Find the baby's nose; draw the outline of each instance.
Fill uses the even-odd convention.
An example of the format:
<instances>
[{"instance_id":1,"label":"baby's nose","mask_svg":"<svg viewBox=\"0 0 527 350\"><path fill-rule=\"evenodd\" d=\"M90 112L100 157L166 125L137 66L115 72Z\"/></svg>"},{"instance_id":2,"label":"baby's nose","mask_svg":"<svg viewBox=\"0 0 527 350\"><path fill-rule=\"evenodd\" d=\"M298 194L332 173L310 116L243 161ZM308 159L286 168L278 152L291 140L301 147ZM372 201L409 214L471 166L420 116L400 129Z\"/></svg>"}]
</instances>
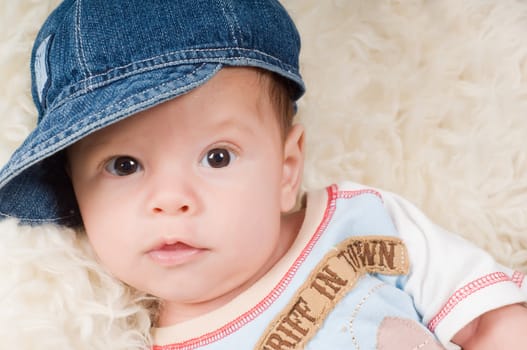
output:
<instances>
[{"instance_id":1,"label":"baby's nose","mask_svg":"<svg viewBox=\"0 0 527 350\"><path fill-rule=\"evenodd\" d=\"M151 186L148 198L147 207L151 214L160 215L189 215L196 211L198 202L197 195L191 180L188 176L178 177L172 172L170 176L165 176L164 178L160 175L150 181Z\"/></svg>"},{"instance_id":2,"label":"baby's nose","mask_svg":"<svg viewBox=\"0 0 527 350\"><path fill-rule=\"evenodd\" d=\"M177 214L184 214L190 211L190 206L187 204L182 205L178 208L177 204L176 206L170 205L156 206L152 208L152 212L155 214L170 214L168 215Z\"/></svg>"}]
</instances>

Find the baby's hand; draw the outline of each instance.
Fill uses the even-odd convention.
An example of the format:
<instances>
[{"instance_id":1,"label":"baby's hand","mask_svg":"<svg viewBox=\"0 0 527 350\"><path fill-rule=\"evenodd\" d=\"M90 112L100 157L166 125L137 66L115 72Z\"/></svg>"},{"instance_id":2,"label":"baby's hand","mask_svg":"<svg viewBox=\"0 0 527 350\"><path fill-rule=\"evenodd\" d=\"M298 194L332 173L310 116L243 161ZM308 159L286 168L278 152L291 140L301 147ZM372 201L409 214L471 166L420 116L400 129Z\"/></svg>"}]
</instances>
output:
<instances>
[{"instance_id":1,"label":"baby's hand","mask_svg":"<svg viewBox=\"0 0 527 350\"><path fill-rule=\"evenodd\" d=\"M493 349L527 349L527 308L520 304L514 304L487 312L471 322L455 335L451 341L460 346L465 350L475 349L480 350Z\"/></svg>"}]
</instances>

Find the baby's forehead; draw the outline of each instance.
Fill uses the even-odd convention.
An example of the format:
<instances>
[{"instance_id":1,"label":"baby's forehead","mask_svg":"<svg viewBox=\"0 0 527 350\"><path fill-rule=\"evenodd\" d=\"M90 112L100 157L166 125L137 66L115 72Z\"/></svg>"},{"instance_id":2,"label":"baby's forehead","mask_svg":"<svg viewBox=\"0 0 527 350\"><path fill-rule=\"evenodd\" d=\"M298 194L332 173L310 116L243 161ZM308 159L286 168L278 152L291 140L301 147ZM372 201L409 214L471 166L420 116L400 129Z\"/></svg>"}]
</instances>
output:
<instances>
[{"instance_id":1,"label":"baby's forehead","mask_svg":"<svg viewBox=\"0 0 527 350\"><path fill-rule=\"evenodd\" d=\"M167 129L173 123L179 128L191 129L224 128L234 128L247 132L253 131L247 125L252 116L259 118L270 113L275 117L269 92L272 79L257 69L241 67L234 68L223 68L211 80L183 95L168 100L155 106L120 120L88 135L76 143L77 147L95 147L100 144L109 144L127 140L132 137L145 136L152 127L150 124L162 120ZM191 113L194 117L185 119L181 116Z\"/></svg>"}]
</instances>

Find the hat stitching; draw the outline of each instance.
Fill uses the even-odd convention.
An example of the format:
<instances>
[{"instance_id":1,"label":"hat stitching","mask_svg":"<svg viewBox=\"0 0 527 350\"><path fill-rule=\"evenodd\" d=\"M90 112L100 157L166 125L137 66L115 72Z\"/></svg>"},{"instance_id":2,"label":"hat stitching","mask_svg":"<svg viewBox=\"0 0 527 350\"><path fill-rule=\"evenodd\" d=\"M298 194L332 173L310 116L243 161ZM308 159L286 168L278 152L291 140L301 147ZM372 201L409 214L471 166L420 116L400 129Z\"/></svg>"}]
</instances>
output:
<instances>
[{"instance_id":1,"label":"hat stitching","mask_svg":"<svg viewBox=\"0 0 527 350\"><path fill-rule=\"evenodd\" d=\"M78 0L76 4L76 9L75 14L76 18L75 23L75 34L77 46L77 57L79 61L79 65L84 68L83 75L86 77L92 74L91 73L87 65L87 61L84 53L83 42L80 34L82 9L81 10L82 0ZM88 74L84 73L87 72Z\"/></svg>"},{"instance_id":2,"label":"hat stitching","mask_svg":"<svg viewBox=\"0 0 527 350\"><path fill-rule=\"evenodd\" d=\"M224 16L228 23L230 30L232 38L237 46L239 46L239 42L235 31L235 25L238 32L239 33L241 32L238 21L231 6L226 4L226 2L222 0L220 0L222 12L223 12ZM227 5L229 8L229 13L227 13L226 9ZM233 21L230 21L232 17ZM234 26L233 24L234 21Z\"/></svg>"},{"instance_id":3,"label":"hat stitching","mask_svg":"<svg viewBox=\"0 0 527 350\"><path fill-rule=\"evenodd\" d=\"M75 214L71 214L66 216L62 216L53 218L39 219L23 217L13 216L8 214L1 211L0 212L0 216L7 218L11 218L27 222L51 222L60 221L66 219L71 218L76 215Z\"/></svg>"}]
</instances>

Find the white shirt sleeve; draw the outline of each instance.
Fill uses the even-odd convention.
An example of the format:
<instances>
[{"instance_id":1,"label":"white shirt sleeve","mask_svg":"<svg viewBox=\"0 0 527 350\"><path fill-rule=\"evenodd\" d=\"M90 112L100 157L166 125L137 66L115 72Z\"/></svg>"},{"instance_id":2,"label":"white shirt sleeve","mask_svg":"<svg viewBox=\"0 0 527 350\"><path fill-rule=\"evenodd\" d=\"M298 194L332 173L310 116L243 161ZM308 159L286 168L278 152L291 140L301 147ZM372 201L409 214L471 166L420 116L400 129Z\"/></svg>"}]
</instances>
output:
<instances>
[{"instance_id":1,"label":"white shirt sleeve","mask_svg":"<svg viewBox=\"0 0 527 350\"><path fill-rule=\"evenodd\" d=\"M423 321L428 327L448 349L460 349L449 341L453 336L471 321L486 312L507 305L527 301L527 283L523 283L524 275L500 265L486 252L459 236L451 233L435 225L419 210L409 202L392 193L379 191L407 248L411 263L410 272L404 290L412 296L417 310L423 316Z\"/></svg>"}]
</instances>

